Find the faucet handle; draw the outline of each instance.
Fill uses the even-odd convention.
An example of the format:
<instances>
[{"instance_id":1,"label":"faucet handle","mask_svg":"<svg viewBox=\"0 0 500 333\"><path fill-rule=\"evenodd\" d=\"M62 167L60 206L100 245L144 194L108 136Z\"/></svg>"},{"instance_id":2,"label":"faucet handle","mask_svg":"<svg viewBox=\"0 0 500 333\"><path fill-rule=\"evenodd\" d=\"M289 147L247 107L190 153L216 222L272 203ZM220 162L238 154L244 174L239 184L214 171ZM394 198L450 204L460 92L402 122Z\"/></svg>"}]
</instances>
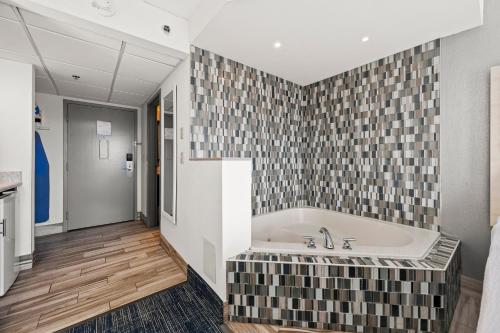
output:
<instances>
[{"instance_id":1,"label":"faucet handle","mask_svg":"<svg viewBox=\"0 0 500 333\"><path fill-rule=\"evenodd\" d=\"M343 246L342 248L346 250L352 250L352 247L350 242L356 241L356 238L352 237L345 237L347 238L343 238Z\"/></svg>"},{"instance_id":2,"label":"faucet handle","mask_svg":"<svg viewBox=\"0 0 500 333\"><path fill-rule=\"evenodd\" d=\"M307 247L310 248L316 248L316 243L315 245L314 237L312 236L303 236L304 239L308 240L308 242Z\"/></svg>"}]
</instances>

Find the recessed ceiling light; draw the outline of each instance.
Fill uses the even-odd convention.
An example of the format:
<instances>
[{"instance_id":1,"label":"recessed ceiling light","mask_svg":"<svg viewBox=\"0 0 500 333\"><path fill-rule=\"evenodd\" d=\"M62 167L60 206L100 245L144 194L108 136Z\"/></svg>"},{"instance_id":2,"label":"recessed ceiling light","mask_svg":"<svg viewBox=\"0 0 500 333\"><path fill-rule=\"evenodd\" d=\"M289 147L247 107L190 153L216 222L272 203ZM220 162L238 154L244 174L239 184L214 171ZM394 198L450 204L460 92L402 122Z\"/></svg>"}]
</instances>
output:
<instances>
[{"instance_id":1,"label":"recessed ceiling light","mask_svg":"<svg viewBox=\"0 0 500 333\"><path fill-rule=\"evenodd\" d=\"M282 45L280 41L276 41L275 43L274 41L273 47L277 49L281 47Z\"/></svg>"},{"instance_id":2,"label":"recessed ceiling light","mask_svg":"<svg viewBox=\"0 0 500 333\"><path fill-rule=\"evenodd\" d=\"M368 40L370 39L369 36L365 36L363 37L362 37L361 41L364 42L370 41Z\"/></svg>"}]
</instances>

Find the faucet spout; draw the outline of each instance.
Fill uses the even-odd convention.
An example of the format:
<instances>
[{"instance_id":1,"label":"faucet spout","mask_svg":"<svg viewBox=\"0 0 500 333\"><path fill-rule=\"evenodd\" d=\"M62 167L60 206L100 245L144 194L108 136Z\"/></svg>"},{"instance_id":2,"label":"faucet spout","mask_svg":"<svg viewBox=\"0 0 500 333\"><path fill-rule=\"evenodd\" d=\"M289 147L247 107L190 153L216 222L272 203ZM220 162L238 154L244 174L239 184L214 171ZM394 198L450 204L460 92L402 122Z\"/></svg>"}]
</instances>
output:
<instances>
[{"instance_id":1,"label":"faucet spout","mask_svg":"<svg viewBox=\"0 0 500 333\"><path fill-rule=\"evenodd\" d=\"M331 235L326 227L320 227L322 228L318 231L324 235L324 244L323 246L328 249L334 249L334 246Z\"/></svg>"}]
</instances>

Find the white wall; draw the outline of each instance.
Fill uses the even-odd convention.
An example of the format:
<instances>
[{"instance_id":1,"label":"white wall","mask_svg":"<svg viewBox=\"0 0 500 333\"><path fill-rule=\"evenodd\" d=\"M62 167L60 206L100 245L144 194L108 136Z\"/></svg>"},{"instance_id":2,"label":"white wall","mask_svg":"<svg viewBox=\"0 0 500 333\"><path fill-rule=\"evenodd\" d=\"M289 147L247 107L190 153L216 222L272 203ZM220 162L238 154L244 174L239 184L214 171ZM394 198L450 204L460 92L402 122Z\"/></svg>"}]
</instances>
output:
<instances>
[{"instance_id":1,"label":"white wall","mask_svg":"<svg viewBox=\"0 0 500 333\"><path fill-rule=\"evenodd\" d=\"M441 91L441 140L440 144L441 156L441 221L443 230L462 239L462 262L464 274L476 279L482 279L490 244L489 207L489 89L490 67L500 64L500 0L485 0L484 5L484 25L446 38L441 40L441 73L440 77Z\"/></svg>"},{"instance_id":2,"label":"white wall","mask_svg":"<svg viewBox=\"0 0 500 333\"><path fill-rule=\"evenodd\" d=\"M161 233L172 245L192 268L203 276L210 286L220 294L224 286L212 281L203 274L203 244L204 238L216 247L216 256L221 257L223 249L220 245L222 241L221 220L221 161L188 161L190 142L189 138L190 126L190 112L191 108L190 95L190 60L186 58L170 75L163 84L161 88L161 101L177 84L177 132L178 146L177 156L184 155L184 165L178 162L177 175L178 186L177 191L177 224L173 224L162 216L161 221ZM185 135L181 141L180 136L181 127ZM204 195L208 190L209 195ZM216 270L220 273L220 267Z\"/></svg>"},{"instance_id":3,"label":"white wall","mask_svg":"<svg viewBox=\"0 0 500 333\"><path fill-rule=\"evenodd\" d=\"M202 160L194 161L189 159L190 145L190 119L191 115L190 86L190 59L185 59L166 80L161 87L162 102L167 93L177 86L177 167L177 219L175 225L162 216L160 229L162 234L186 261L216 292L224 301L226 297L225 260L229 257L248 249L250 245L251 197L251 160L222 161L218 160ZM211 256L204 248L204 243L215 248L215 257ZM215 282L205 271L215 270ZM143 122L143 134L147 133ZM180 138L181 130L184 134L183 139ZM181 164L181 153L184 160Z\"/></svg>"},{"instance_id":4,"label":"white wall","mask_svg":"<svg viewBox=\"0 0 500 333\"><path fill-rule=\"evenodd\" d=\"M34 217L33 200L34 193L33 189L34 165L34 116L34 70L32 65L24 64L0 59L0 171L21 171L23 184L19 189L18 204L19 221L16 230L16 255L30 255L33 250Z\"/></svg>"},{"instance_id":5,"label":"white wall","mask_svg":"<svg viewBox=\"0 0 500 333\"><path fill-rule=\"evenodd\" d=\"M63 205L63 175L64 171L63 160L63 129L64 125L63 112L63 100L71 100L97 104L130 108L138 110L137 117L137 138L141 138L141 119L139 109L134 107L94 101L40 93L36 93L35 98L35 102L41 109L44 117L42 126L49 129L39 131L48 158L50 169L50 214L49 221L36 225L36 235L60 232L62 231L62 225L55 228L48 225L62 223L64 218ZM137 210L141 211L141 174L142 170L141 159L141 148L139 145L137 153L136 169L137 183L136 199L137 201Z\"/></svg>"},{"instance_id":6,"label":"white wall","mask_svg":"<svg viewBox=\"0 0 500 333\"><path fill-rule=\"evenodd\" d=\"M50 224L62 223L64 218L63 211L63 123L63 100L60 96L37 93L35 96L35 103L40 107L43 117L43 121L42 126L48 130L38 130L49 162L50 178L50 203L49 220L45 223ZM62 225L60 230L62 232Z\"/></svg>"}]
</instances>

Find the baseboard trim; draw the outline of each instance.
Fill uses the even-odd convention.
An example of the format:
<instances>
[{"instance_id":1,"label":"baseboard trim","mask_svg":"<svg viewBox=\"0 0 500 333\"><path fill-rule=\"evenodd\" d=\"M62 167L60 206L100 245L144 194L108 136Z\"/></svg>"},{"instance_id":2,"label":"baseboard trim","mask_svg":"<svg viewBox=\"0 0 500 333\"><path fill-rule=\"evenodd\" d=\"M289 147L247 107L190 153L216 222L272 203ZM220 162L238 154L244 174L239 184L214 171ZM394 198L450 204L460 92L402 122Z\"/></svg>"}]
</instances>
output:
<instances>
[{"instance_id":1,"label":"baseboard trim","mask_svg":"<svg viewBox=\"0 0 500 333\"><path fill-rule=\"evenodd\" d=\"M139 215L139 219L143 221L147 226L149 226L148 219L149 218L142 213L144 212L140 212Z\"/></svg>"},{"instance_id":2,"label":"baseboard trim","mask_svg":"<svg viewBox=\"0 0 500 333\"><path fill-rule=\"evenodd\" d=\"M479 294L482 294L483 286L483 281L479 280L463 275L461 275L461 291L464 292L471 292Z\"/></svg>"},{"instance_id":3,"label":"baseboard trim","mask_svg":"<svg viewBox=\"0 0 500 333\"><path fill-rule=\"evenodd\" d=\"M64 229L63 222L58 223L45 225L35 225L35 237L41 237L49 235L56 234L64 232Z\"/></svg>"},{"instance_id":4,"label":"baseboard trim","mask_svg":"<svg viewBox=\"0 0 500 333\"><path fill-rule=\"evenodd\" d=\"M15 263L14 264L16 270L19 271L30 269L33 267L34 259L34 255L32 254L28 254L30 255L24 255L19 257L18 259L19 261Z\"/></svg>"},{"instance_id":5,"label":"baseboard trim","mask_svg":"<svg viewBox=\"0 0 500 333\"><path fill-rule=\"evenodd\" d=\"M175 249L166 239L163 235L160 234L160 244L170 257L176 262L183 272L187 275L187 264L185 260L182 257Z\"/></svg>"}]
</instances>

